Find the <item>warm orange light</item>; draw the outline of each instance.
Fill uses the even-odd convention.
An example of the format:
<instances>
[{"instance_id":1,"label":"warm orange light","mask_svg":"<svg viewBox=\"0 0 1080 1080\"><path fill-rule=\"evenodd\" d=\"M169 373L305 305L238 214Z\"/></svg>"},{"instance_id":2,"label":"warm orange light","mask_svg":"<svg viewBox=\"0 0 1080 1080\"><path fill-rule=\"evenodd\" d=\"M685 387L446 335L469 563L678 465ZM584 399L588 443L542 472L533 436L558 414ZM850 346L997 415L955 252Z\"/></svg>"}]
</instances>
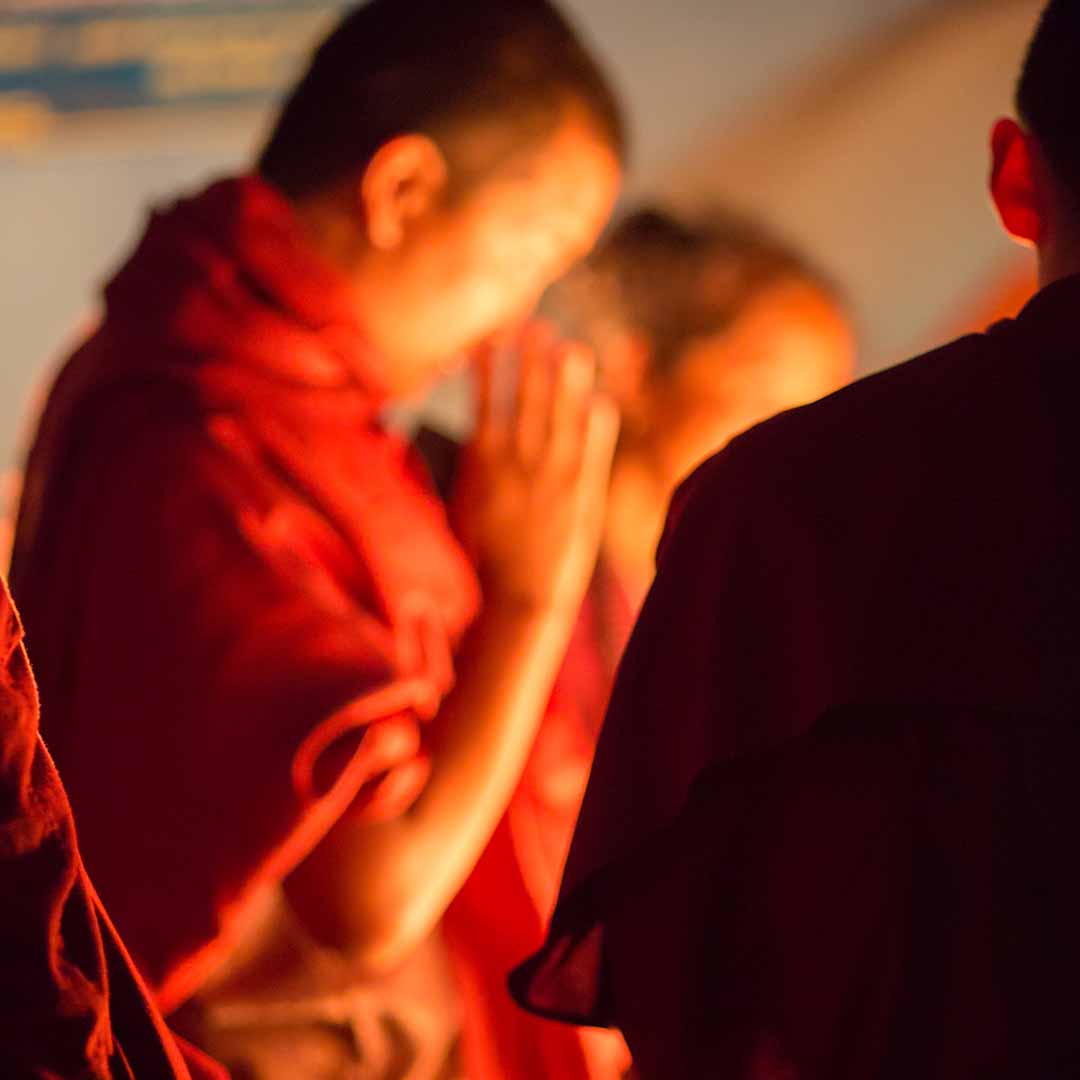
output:
<instances>
[{"instance_id":1,"label":"warm orange light","mask_svg":"<svg viewBox=\"0 0 1080 1080\"><path fill-rule=\"evenodd\" d=\"M941 334L935 336L942 341L951 340L970 333L982 331L1000 320L1015 317L1038 290L1036 270L1032 261L1026 259L1018 264L1013 264L984 283L967 304L963 305L958 316L947 323Z\"/></svg>"}]
</instances>

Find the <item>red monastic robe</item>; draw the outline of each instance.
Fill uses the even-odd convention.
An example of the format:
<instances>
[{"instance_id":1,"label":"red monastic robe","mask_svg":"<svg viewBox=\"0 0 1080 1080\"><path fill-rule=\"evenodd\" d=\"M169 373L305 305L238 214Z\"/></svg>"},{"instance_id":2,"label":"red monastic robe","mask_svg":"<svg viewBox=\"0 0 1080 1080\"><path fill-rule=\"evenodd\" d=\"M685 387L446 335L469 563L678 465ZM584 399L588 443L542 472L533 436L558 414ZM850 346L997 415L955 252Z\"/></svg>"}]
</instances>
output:
<instances>
[{"instance_id":1,"label":"red monastic robe","mask_svg":"<svg viewBox=\"0 0 1080 1080\"><path fill-rule=\"evenodd\" d=\"M512 1000L505 985L508 971L542 943L580 807L617 661L633 620L631 605L613 575L601 565L585 598L552 698L517 789L493 837L447 915L444 927L457 964L464 1000L465 1066L471 1080L617 1080L628 1066L629 1058L623 1041L615 1033L567 1028L525 1013Z\"/></svg>"},{"instance_id":2,"label":"red monastic robe","mask_svg":"<svg viewBox=\"0 0 1080 1080\"><path fill-rule=\"evenodd\" d=\"M722 1028L726 1014L720 1003L738 996L716 967L712 984L668 960L694 954L693 942L682 941L687 914L672 891L629 929L624 920L635 890L663 890L658 851L677 844L677 822L695 782L706 770L723 791L725 763L749 762L801 735L834 707L908 705L940 713L984 708L1024 716L1074 716L1080 700L1080 498L1080 428L1075 421L1080 378L1076 325L1080 277L1047 288L1015 319L755 427L699 469L676 497L659 557L657 577L621 665L546 946L512 981L519 1000L540 1013L582 1023L611 1024L619 1001L656 1000L656 986L670 986L673 1004L690 984L715 996L694 1012ZM687 1042L683 1009L656 1011L646 1041L670 1052L670 1076L713 1075ZM759 1069L723 1073L735 1076L821 1077L835 1075L798 1061L796 1040ZM726 856L730 822L713 821L718 866ZM818 988L812 982L799 986L810 1014ZM784 901L794 913L801 899L791 892ZM843 977L825 967L823 979Z\"/></svg>"},{"instance_id":3,"label":"red monastic robe","mask_svg":"<svg viewBox=\"0 0 1080 1080\"><path fill-rule=\"evenodd\" d=\"M370 819L402 812L426 780L426 728L453 682L452 650L478 607L478 584L411 452L376 422L383 395L379 367L354 320L347 282L310 252L286 202L261 180L225 181L155 217L135 254L108 287L105 322L65 367L49 399L29 461L15 544L12 585L35 645L48 739L66 776L88 863L125 939L167 1011L190 996L225 955L259 886L282 880L346 811Z\"/></svg>"},{"instance_id":4,"label":"red monastic robe","mask_svg":"<svg viewBox=\"0 0 1080 1080\"><path fill-rule=\"evenodd\" d=\"M0 1075L13 1080L187 1080L225 1076L199 1055L191 1055L190 1071L134 969L83 868L70 806L52 761L38 734L38 702L36 689L22 641L22 629L4 583L0 579L0 947L4 975L0 1009Z\"/></svg>"}]
</instances>

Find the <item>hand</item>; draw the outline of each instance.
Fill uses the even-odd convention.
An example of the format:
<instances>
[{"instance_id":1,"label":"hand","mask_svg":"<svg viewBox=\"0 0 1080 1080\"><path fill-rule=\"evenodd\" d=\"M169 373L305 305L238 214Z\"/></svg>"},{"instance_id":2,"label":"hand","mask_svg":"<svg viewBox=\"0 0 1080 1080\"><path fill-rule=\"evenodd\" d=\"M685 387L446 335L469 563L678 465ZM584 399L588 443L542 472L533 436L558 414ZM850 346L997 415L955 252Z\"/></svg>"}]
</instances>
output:
<instances>
[{"instance_id":1,"label":"hand","mask_svg":"<svg viewBox=\"0 0 1080 1080\"><path fill-rule=\"evenodd\" d=\"M585 347L558 341L550 328L533 322L518 335L521 368L514 408L499 410L493 394L494 348L485 346L476 357L477 390L477 428L464 456L451 510L460 536L475 560L488 604L518 605L534 611L556 610L575 616L594 566L599 543L618 428L617 412L609 400L594 393L595 360Z\"/></svg>"}]
</instances>

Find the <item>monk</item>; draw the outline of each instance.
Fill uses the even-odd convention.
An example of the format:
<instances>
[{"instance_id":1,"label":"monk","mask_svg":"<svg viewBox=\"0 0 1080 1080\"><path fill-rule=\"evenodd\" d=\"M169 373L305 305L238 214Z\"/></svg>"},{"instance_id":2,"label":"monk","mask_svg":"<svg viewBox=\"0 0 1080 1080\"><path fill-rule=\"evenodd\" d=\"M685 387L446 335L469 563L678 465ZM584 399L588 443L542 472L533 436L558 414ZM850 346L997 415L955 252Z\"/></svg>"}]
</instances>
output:
<instances>
[{"instance_id":1,"label":"monk","mask_svg":"<svg viewBox=\"0 0 1080 1080\"><path fill-rule=\"evenodd\" d=\"M50 756L38 734L38 696L23 643L23 631L4 582L0 579L0 926L5 982L0 1021L0 1074L13 1080L68 1080L74 1076L91 1080L187 1080L225 1076L199 1055L191 1054L187 1065L106 915L82 865L70 805Z\"/></svg>"},{"instance_id":2,"label":"monk","mask_svg":"<svg viewBox=\"0 0 1080 1080\"><path fill-rule=\"evenodd\" d=\"M824 953L810 978L785 984L794 1002L726 982L725 967L746 945L738 935L707 941L714 928L772 910L776 928L795 925L821 875L836 883L833 855L850 831L807 851L802 888L745 894L739 873L754 865L756 826L771 805L772 760L838 706L858 706L857 720L902 733L889 711L901 706L923 716L927 764L942 715L998 717L963 723L989 737L1002 714L1034 732L1074 719L1080 699L1080 574L1074 552L1080 540L1080 509L1075 484L1080 452L1074 405L1080 388L1074 345L1080 294L1080 115L1074 107L1080 74L1080 13L1074 3L1048 5L1019 80L1018 119L1003 119L993 128L991 193L1007 232L1037 250L1042 290L1019 316L753 428L699 468L675 497L659 552L657 577L622 662L546 947L514 977L515 992L528 1007L561 1020L622 1027L642 1077L1051 1076L1075 1072L1076 1049L1054 999L1055 978L1040 979L1029 958L1025 989L1047 1006L1038 1025L1031 1011L994 1013L973 992L964 1008L930 1010L904 1054L890 1035L911 1004L935 998L943 983L919 978L900 951L892 964L857 968L858 951ZM967 919L984 914L995 929L953 974L987 971L981 989L1005 978L996 964L1012 935L1041 938L1045 913L1004 920L999 912L947 907L948 892L938 898L953 919L942 941L955 946ZM656 861L694 834L713 889L693 916L686 909L692 865ZM952 813L991 804L974 750L952 787ZM1039 897L1074 896L1070 857L1060 848ZM847 978L844 1006L811 1032L820 999ZM1029 818L1043 788L1013 779L1014 811ZM860 810L882 809L869 788L832 827L861 828ZM899 836L885 829L848 870L853 889L862 867ZM965 835L983 854L993 849L976 812ZM882 907L875 950L899 931ZM1060 955L1076 956L1070 918L1061 923ZM919 883L900 875L898 889L879 893L897 904ZM984 1057L992 1036L1010 1043L992 1069ZM862 782L850 770L831 790L846 797ZM959 874L967 856L955 837L950 848ZM984 906L997 895L989 885L978 892ZM806 837L795 813L789 837ZM805 806L823 821L821 798ZM707 789L687 802L696 781ZM1045 852L1045 834L1030 837Z\"/></svg>"},{"instance_id":3,"label":"monk","mask_svg":"<svg viewBox=\"0 0 1080 1080\"><path fill-rule=\"evenodd\" d=\"M590 343L598 357L602 380L622 413L598 561L549 705L520 783L501 824L446 918L447 937L468 977L466 1028L479 1028L492 1064L481 1076L511 1080L543 1075L568 1080L611 1080L625 1069L625 1048L613 1033L561 1028L516 1010L505 989L506 971L540 943L554 901L619 657L652 578L652 558L670 496L681 479L712 451L761 418L829 393L850 378L854 357L852 329L836 289L810 262L756 223L716 212L703 221L684 221L658 209L644 208L628 214L602 241L587 261L547 292L540 310L573 337Z\"/></svg>"},{"instance_id":4,"label":"monk","mask_svg":"<svg viewBox=\"0 0 1080 1080\"><path fill-rule=\"evenodd\" d=\"M616 198L625 144L618 107L603 75L562 16L545 0L373 0L354 9L323 43L284 107L255 168L154 215L136 251L107 288L105 321L58 377L30 455L15 541L12 587L35 642L48 739L62 765L94 878L162 1007L183 1031L245 1076L458 1076L460 1015L453 975L436 928L502 816L530 748L593 566L618 419L611 403L596 393L592 357L531 324L516 332L546 286L589 251ZM478 364L479 416L450 521L413 454L380 420L386 405L417 395L470 352ZM492 391L487 374L497 331L523 354L521 386L512 402Z\"/></svg>"}]
</instances>

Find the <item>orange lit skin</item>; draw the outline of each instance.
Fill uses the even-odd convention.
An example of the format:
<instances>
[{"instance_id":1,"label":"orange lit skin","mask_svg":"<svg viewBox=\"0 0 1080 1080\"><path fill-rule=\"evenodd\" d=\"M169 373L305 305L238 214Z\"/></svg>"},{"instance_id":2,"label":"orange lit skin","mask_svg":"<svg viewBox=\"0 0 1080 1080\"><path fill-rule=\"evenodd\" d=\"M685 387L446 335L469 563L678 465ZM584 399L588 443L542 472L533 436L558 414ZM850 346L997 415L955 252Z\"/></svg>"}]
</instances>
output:
<instances>
[{"instance_id":1,"label":"orange lit skin","mask_svg":"<svg viewBox=\"0 0 1080 1080\"><path fill-rule=\"evenodd\" d=\"M421 134L400 135L378 151L360 177L296 207L312 241L353 281L359 320L384 365L381 373L392 398L409 397L426 388L446 372L448 361L467 352L494 332L527 316L546 287L589 251L610 213L619 189L621 170L612 152L596 136L587 119L569 107L565 120L540 151L525 148L504 161L495 173L456 192L445 155L433 140ZM456 158L483 160L494 137L480 128Z\"/></svg>"},{"instance_id":2,"label":"orange lit skin","mask_svg":"<svg viewBox=\"0 0 1080 1080\"><path fill-rule=\"evenodd\" d=\"M670 385L658 388L650 410L655 445L670 478L675 482L738 433L781 411L813 401L839 388L853 376L854 342L850 326L831 301L812 286L794 283L773 287L752 301L731 330L695 342L683 357Z\"/></svg>"},{"instance_id":3,"label":"orange lit skin","mask_svg":"<svg viewBox=\"0 0 1080 1080\"><path fill-rule=\"evenodd\" d=\"M795 281L774 285L752 300L731 328L691 343L669 376L647 377L647 344L643 342L637 360L623 353L615 379L625 411L624 434L614 465L612 493L603 549L632 594L642 596L652 579L653 557L670 498L676 486L694 467L741 432L779 412L817 399L843 386L854 375L855 343L851 325L833 301L815 286Z\"/></svg>"},{"instance_id":4,"label":"orange lit skin","mask_svg":"<svg viewBox=\"0 0 1080 1080\"><path fill-rule=\"evenodd\" d=\"M395 968L432 932L478 861L516 788L558 672L595 561L618 426L614 406L594 394L595 363L588 351L563 345L541 326L526 327L521 334L522 376L517 401L506 412L491 391L492 362L483 341L528 313L543 289L590 249L612 208L620 180L617 160L577 111L568 108L563 123L541 145L519 152L478 185L452 194L446 159L426 136L405 135L383 146L360 178L298 210L312 240L353 281L361 323L384 363L383 380L392 396L413 395L445 371L448 356L475 348L480 395L476 436L464 455L454 522L478 569L485 604L456 657L457 681L430 728L431 770L427 784L407 814L387 822L359 825L346 815L284 883L294 909L317 940L345 952L357 967L375 973Z\"/></svg>"}]
</instances>

